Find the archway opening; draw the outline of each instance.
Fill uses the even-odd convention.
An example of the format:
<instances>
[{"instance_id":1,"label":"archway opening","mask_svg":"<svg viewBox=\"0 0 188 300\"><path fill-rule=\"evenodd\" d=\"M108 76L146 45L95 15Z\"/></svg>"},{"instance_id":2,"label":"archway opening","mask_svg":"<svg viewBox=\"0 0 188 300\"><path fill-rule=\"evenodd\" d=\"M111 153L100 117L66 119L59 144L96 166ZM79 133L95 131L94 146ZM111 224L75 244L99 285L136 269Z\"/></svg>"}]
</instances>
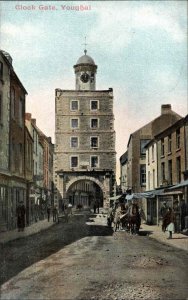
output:
<instances>
[{"instance_id":1,"label":"archway opening","mask_svg":"<svg viewBox=\"0 0 188 300\"><path fill-rule=\"evenodd\" d=\"M68 188L67 195L67 197L69 201L74 207L78 207L80 205L83 207L93 207L95 201L99 202L100 207L103 207L103 201L104 197L103 196L103 192L101 188L96 182L89 180L79 180L75 182Z\"/></svg>"}]
</instances>

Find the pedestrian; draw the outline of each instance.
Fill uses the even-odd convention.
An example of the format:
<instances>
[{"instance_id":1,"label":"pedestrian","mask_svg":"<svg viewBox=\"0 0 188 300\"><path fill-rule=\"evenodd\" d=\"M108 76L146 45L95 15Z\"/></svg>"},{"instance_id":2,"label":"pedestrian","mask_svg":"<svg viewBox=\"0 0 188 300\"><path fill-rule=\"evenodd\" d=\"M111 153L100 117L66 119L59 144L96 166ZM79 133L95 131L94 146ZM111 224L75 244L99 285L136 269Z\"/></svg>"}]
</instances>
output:
<instances>
[{"instance_id":1,"label":"pedestrian","mask_svg":"<svg viewBox=\"0 0 188 300\"><path fill-rule=\"evenodd\" d=\"M48 222L50 221L51 208L48 204L47 210Z\"/></svg>"},{"instance_id":2,"label":"pedestrian","mask_svg":"<svg viewBox=\"0 0 188 300\"><path fill-rule=\"evenodd\" d=\"M99 210L100 204L99 200L96 201L96 207L98 215L99 214Z\"/></svg>"},{"instance_id":3,"label":"pedestrian","mask_svg":"<svg viewBox=\"0 0 188 300\"><path fill-rule=\"evenodd\" d=\"M53 222L56 222L58 217L58 213L57 206L56 204L53 208Z\"/></svg>"},{"instance_id":4,"label":"pedestrian","mask_svg":"<svg viewBox=\"0 0 188 300\"><path fill-rule=\"evenodd\" d=\"M163 219L166 214L168 210L168 208L166 202L163 202L163 203L160 210L161 217L162 217Z\"/></svg>"},{"instance_id":5,"label":"pedestrian","mask_svg":"<svg viewBox=\"0 0 188 300\"><path fill-rule=\"evenodd\" d=\"M95 200L93 206L94 214L96 214L96 210L97 206L96 207L96 202Z\"/></svg>"},{"instance_id":6,"label":"pedestrian","mask_svg":"<svg viewBox=\"0 0 188 300\"><path fill-rule=\"evenodd\" d=\"M181 230L182 232L185 228L185 217L187 216L188 212L187 206L184 199L182 199L181 202L180 212L181 218Z\"/></svg>"},{"instance_id":7,"label":"pedestrian","mask_svg":"<svg viewBox=\"0 0 188 300\"><path fill-rule=\"evenodd\" d=\"M70 202L68 205L68 214L71 215L72 215L72 204Z\"/></svg>"},{"instance_id":8,"label":"pedestrian","mask_svg":"<svg viewBox=\"0 0 188 300\"><path fill-rule=\"evenodd\" d=\"M169 207L167 212L163 219L163 223L162 228L164 232L167 231L169 232L169 235L167 239L172 239L172 232L173 234L175 230L174 221L175 223L175 218L174 213L171 207Z\"/></svg>"},{"instance_id":9,"label":"pedestrian","mask_svg":"<svg viewBox=\"0 0 188 300\"><path fill-rule=\"evenodd\" d=\"M18 231L21 232L19 231L24 231L25 225L25 207L23 201L20 201L18 206L16 210L17 218L17 223Z\"/></svg>"}]
</instances>

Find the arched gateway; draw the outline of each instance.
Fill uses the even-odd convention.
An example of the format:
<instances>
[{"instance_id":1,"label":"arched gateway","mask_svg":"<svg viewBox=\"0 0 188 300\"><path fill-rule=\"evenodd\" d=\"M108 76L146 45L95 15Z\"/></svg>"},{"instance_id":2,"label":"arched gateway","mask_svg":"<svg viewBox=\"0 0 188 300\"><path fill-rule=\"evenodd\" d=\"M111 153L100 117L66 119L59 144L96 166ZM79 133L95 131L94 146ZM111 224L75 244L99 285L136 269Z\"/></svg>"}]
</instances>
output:
<instances>
[{"instance_id":1,"label":"arched gateway","mask_svg":"<svg viewBox=\"0 0 188 300\"><path fill-rule=\"evenodd\" d=\"M66 186L66 192L65 197L75 206L81 204L82 206L89 207L93 206L93 203L97 200L100 204L101 208L102 207L104 203L104 198L106 201L106 195L108 195L108 191L106 190L104 185L97 179L92 177L86 176L80 176L79 178L75 178L70 181Z\"/></svg>"}]
</instances>

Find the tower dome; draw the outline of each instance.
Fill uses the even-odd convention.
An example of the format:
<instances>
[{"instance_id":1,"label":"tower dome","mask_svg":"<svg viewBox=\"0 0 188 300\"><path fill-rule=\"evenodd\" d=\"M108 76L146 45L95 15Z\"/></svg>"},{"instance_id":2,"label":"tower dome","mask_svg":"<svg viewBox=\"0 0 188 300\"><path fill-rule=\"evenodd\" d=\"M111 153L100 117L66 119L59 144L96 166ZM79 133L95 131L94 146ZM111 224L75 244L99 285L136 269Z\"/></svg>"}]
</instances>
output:
<instances>
[{"instance_id":1,"label":"tower dome","mask_svg":"<svg viewBox=\"0 0 188 300\"><path fill-rule=\"evenodd\" d=\"M83 51L85 52L85 54L79 58L76 64L76 65L85 64L95 65L95 64L94 60L90 56L86 54L87 52L87 50Z\"/></svg>"}]
</instances>

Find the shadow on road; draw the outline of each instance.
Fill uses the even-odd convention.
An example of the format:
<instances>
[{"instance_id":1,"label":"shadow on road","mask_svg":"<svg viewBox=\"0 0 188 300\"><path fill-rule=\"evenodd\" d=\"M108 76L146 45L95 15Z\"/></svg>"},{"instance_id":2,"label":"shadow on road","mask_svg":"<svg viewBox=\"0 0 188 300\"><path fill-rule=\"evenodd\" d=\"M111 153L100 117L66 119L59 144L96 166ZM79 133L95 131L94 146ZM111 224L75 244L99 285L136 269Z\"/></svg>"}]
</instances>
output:
<instances>
[{"instance_id":1,"label":"shadow on road","mask_svg":"<svg viewBox=\"0 0 188 300\"><path fill-rule=\"evenodd\" d=\"M22 271L26 268L39 261L46 258L51 255L57 252L66 246L76 241L85 237L92 236L109 236L113 234L113 229L106 226L94 225L92 222L92 225L86 224L86 220L92 215L86 214L82 214L84 215L75 216L67 223L60 222L53 226L39 233L3 244L0 245L0 284L2 284Z\"/></svg>"}]
</instances>

